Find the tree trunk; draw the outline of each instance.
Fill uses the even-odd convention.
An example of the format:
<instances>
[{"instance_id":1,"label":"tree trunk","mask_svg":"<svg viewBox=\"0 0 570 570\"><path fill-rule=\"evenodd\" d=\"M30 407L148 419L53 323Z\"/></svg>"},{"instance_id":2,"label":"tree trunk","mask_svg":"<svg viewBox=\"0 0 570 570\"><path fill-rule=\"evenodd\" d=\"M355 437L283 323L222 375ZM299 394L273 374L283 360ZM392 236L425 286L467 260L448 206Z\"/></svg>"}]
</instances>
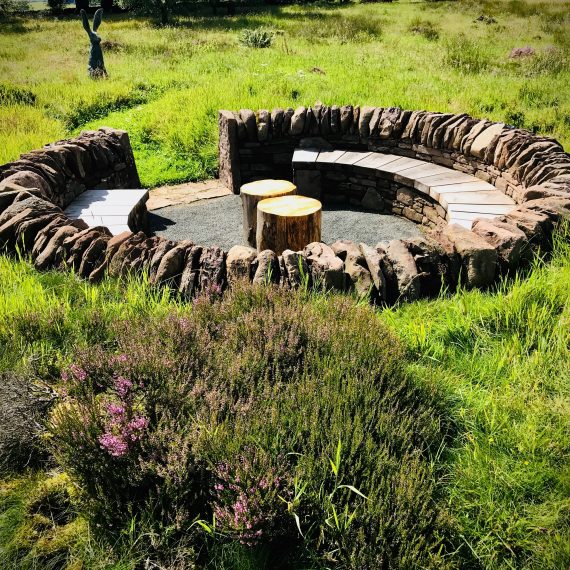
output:
<instances>
[{"instance_id":1,"label":"tree trunk","mask_svg":"<svg viewBox=\"0 0 570 570\"><path fill-rule=\"evenodd\" d=\"M251 247L256 247L257 205L261 200L288 195L296 193L296 186L289 181L281 180L262 180L243 185L240 190L242 201L244 238Z\"/></svg>"},{"instance_id":2,"label":"tree trunk","mask_svg":"<svg viewBox=\"0 0 570 570\"><path fill-rule=\"evenodd\" d=\"M289 249L295 251L301 250L309 243L321 241L321 203L317 200L308 197L291 195L263 200L257 205L257 224L256 243L258 251L269 249L273 250L277 255L281 255L284 250Z\"/></svg>"}]
</instances>

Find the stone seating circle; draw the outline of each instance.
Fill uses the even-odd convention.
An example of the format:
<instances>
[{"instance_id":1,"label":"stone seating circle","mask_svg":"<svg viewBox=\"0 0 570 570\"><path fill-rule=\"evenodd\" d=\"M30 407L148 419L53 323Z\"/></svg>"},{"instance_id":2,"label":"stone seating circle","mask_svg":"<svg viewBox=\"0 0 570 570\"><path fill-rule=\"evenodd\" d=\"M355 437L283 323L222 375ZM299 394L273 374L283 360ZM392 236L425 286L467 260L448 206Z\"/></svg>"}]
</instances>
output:
<instances>
[{"instance_id":1,"label":"stone seating circle","mask_svg":"<svg viewBox=\"0 0 570 570\"><path fill-rule=\"evenodd\" d=\"M556 141L505 125L462 115L385 108L317 105L312 108L219 112L220 180L238 194L240 185L262 178L294 179L299 186L313 188L318 177L326 182L335 169L320 167L332 155L359 164L360 174L346 178L344 167L338 172L337 198L359 207L379 205L391 214L410 215L420 201L424 237L373 245L342 240L329 245L314 241L299 251L284 250L281 255L236 244L227 253L217 246L204 247L189 240L176 242L139 231L127 231L115 235L104 225L91 227L82 219L71 219L63 210L88 190L141 189L127 132L107 128L83 132L79 137L50 144L0 167L0 249L28 253L38 270L72 267L78 276L97 283L106 273L116 277L145 272L152 284L167 285L189 300L199 292L220 291L244 278L257 283L271 282L293 288L304 282L322 283L324 287L370 295L375 302L390 303L437 294L443 284L451 290L461 281L466 287L488 287L501 275L518 269L538 251L545 252L551 247L553 232L562 222L570 220L570 158ZM496 205L514 208L493 218L477 216L469 228L454 222L472 220L453 216L458 212L438 189L417 173L440 176L439 165L488 183L515 203ZM294 170L293 157L296 149L320 149L312 167ZM378 165L388 154L400 157L384 164L385 177L361 173L366 160ZM402 158L422 161L422 165L399 161L410 168L388 173L387 168ZM133 230L144 228L144 209L140 208L129 223ZM415 193L412 200L406 199L400 185ZM469 178L456 184L482 184ZM373 187L378 195L371 201L369 189ZM329 185L320 185L324 197Z\"/></svg>"}]
</instances>

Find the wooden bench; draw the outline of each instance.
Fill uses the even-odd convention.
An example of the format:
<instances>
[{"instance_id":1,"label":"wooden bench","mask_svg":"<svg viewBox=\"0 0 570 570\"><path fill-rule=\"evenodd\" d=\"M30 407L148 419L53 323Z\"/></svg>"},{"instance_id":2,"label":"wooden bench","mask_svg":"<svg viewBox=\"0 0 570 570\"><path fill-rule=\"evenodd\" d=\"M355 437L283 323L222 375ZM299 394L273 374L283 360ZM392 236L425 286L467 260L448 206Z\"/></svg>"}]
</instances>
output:
<instances>
[{"instance_id":1,"label":"wooden bench","mask_svg":"<svg viewBox=\"0 0 570 570\"><path fill-rule=\"evenodd\" d=\"M293 156L294 178L299 194L326 199L327 192L331 192L331 184L327 184L321 175L331 171L336 173L341 181L344 172L346 181L337 186L354 187L367 196L368 203L374 204L375 192L379 201L396 201L402 194L398 189L404 189L410 194L417 194L420 207L422 202L441 206L439 217L470 229L475 218L491 218L507 213L517 206L514 200L489 183L474 176L440 165L398 155L364 151L296 149ZM398 213L401 208L407 218L415 215L414 221L422 221L422 212L411 206L407 209L399 206L393 210ZM366 200L361 202L366 208Z\"/></svg>"},{"instance_id":2,"label":"wooden bench","mask_svg":"<svg viewBox=\"0 0 570 570\"><path fill-rule=\"evenodd\" d=\"M147 189L126 189L98 190L94 189L85 191L65 209L65 214L71 219L82 219L89 227L106 226L114 236L125 231L145 231L147 223L146 203L149 196Z\"/></svg>"}]
</instances>

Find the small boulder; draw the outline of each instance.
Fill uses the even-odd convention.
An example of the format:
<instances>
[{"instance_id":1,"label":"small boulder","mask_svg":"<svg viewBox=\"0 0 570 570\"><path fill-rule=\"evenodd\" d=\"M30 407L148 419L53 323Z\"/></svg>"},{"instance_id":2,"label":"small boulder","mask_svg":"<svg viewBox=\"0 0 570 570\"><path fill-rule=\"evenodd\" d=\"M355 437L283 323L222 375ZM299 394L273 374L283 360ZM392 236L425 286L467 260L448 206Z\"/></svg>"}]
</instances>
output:
<instances>
[{"instance_id":1,"label":"small boulder","mask_svg":"<svg viewBox=\"0 0 570 570\"><path fill-rule=\"evenodd\" d=\"M253 284L263 284L272 283L277 284L280 280L280 272L278 258L274 251L268 249L259 253L255 261L255 273L253 279Z\"/></svg>"},{"instance_id":2,"label":"small boulder","mask_svg":"<svg viewBox=\"0 0 570 570\"><path fill-rule=\"evenodd\" d=\"M387 262L384 269L388 281L396 286L388 289L398 294L396 299L389 299L389 301L413 301L420 297L420 284L418 271L413 257L402 240L391 240L385 248L386 258ZM380 243L377 248L380 254L384 248Z\"/></svg>"},{"instance_id":3,"label":"small boulder","mask_svg":"<svg viewBox=\"0 0 570 570\"><path fill-rule=\"evenodd\" d=\"M317 284L321 283L326 290L333 289L341 291L345 289L345 279L343 263L341 259L337 257L331 247L321 242L312 242L305 247L303 251L312 276L313 284Z\"/></svg>"},{"instance_id":4,"label":"small boulder","mask_svg":"<svg viewBox=\"0 0 570 570\"><path fill-rule=\"evenodd\" d=\"M465 228L456 224L452 224L444 227L443 234L453 243L461 261L462 273L462 278L468 288L489 286L495 278L498 255L496 249L492 246L480 236Z\"/></svg>"},{"instance_id":5,"label":"small boulder","mask_svg":"<svg viewBox=\"0 0 570 570\"><path fill-rule=\"evenodd\" d=\"M300 286L303 282L304 279L308 279L309 275L309 269L305 258L302 252L296 252L288 249L283 251L282 256L285 272L289 285L294 288Z\"/></svg>"},{"instance_id":6,"label":"small boulder","mask_svg":"<svg viewBox=\"0 0 570 570\"><path fill-rule=\"evenodd\" d=\"M253 248L245 246L236 245L229 250L226 261L228 284L231 285L243 279L251 280L252 276L252 265L257 256L257 251Z\"/></svg>"},{"instance_id":7,"label":"small boulder","mask_svg":"<svg viewBox=\"0 0 570 570\"><path fill-rule=\"evenodd\" d=\"M200 273L199 282L200 290L204 291L212 287L223 289L226 283L226 254L218 245L204 248L200 257Z\"/></svg>"},{"instance_id":8,"label":"small boulder","mask_svg":"<svg viewBox=\"0 0 570 570\"><path fill-rule=\"evenodd\" d=\"M496 220L480 219L474 221L472 227L472 231L484 239L497 250L499 263L502 269L507 270L513 270L518 266L528 247L528 241L524 233L513 224L509 224Z\"/></svg>"},{"instance_id":9,"label":"small boulder","mask_svg":"<svg viewBox=\"0 0 570 570\"><path fill-rule=\"evenodd\" d=\"M179 292L185 300L189 300L194 296L199 286L200 264L200 256L201 258L203 248L199 246L194 246L187 250L185 266L180 279Z\"/></svg>"},{"instance_id":10,"label":"small boulder","mask_svg":"<svg viewBox=\"0 0 570 570\"><path fill-rule=\"evenodd\" d=\"M69 225L65 225L57 230L46 246L34 261L35 268L39 270L44 270L49 268L58 266L62 263L64 251L63 248L64 241L68 238L78 233L79 231L76 227Z\"/></svg>"},{"instance_id":11,"label":"small boulder","mask_svg":"<svg viewBox=\"0 0 570 570\"><path fill-rule=\"evenodd\" d=\"M387 288L386 287L386 278L381 267L386 261L382 259L387 255L383 251L382 256L379 251L363 243L360 243L359 248L362 254L375 287L375 293L380 301L386 301Z\"/></svg>"}]
</instances>

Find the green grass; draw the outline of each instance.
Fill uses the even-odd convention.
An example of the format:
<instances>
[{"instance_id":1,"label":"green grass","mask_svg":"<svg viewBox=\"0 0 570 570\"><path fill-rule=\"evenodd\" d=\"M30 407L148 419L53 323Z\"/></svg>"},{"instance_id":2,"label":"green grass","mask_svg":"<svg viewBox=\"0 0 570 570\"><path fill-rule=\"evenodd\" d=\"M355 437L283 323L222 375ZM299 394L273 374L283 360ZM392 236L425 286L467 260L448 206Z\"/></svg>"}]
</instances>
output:
<instances>
[{"instance_id":1,"label":"green grass","mask_svg":"<svg viewBox=\"0 0 570 570\"><path fill-rule=\"evenodd\" d=\"M458 2L376 4L372 5L287 7L255 10L230 18L202 16L180 17L171 27L159 28L153 21L118 15L107 18L99 30L108 47L104 52L110 80L94 82L86 74L88 41L77 19L28 18L13 24L1 24L0 50L0 163L14 159L21 153L78 130L106 125L129 130L143 184L149 187L168 182L203 179L216 174L217 111L221 108L268 108L314 104L318 100L328 104L366 104L460 112L512 122L545 135L554 136L567 146L570 142L569 45L569 2L500 2L466 1ZM244 31L261 29L276 33L270 47L263 49L248 48L239 43ZM508 60L511 48L532 45L538 52L530 61ZM417 32L418 21L437 22L437 39L430 28ZM498 23L489 25L474 20L481 14L492 15Z\"/></svg>"},{"instance_id":2,"label":"green grass","mask_svg":"<svg viewBox=\"0 0 570 570\"><path fill-rule=\"evenodd\" d=\"M68 363L114 352L121 343L138 350L158 383L162 367L148 359L169 357L193 370L187 348L169 353L183 340L172 334L172 319L189 316L214 375L199 376L208 387L217 378L215 398L224 402L226 383L248 394L273 389L275 369L300 362L271 357L280 344L260 345L259 327L277 312L288 326L275 331L276 337L301 327L313 355L311 375L294 373L295 382L256 406L256 412L215 426L216 437L199 440L202 458L238 457L238 443L254 435L278 458L279 442L308 450L304 470L324 483L311 489L302 529L316 514L331 513L329 458L334 464L338 434L343 442L341 457L348 481L366 492L390 481L395 497L420 498L424 512L413 520L397 517L411 558L399 558L400 567L427 567L419 552L441 567L551 569L570 568L570 247L567 235L558 239L552 259L488 292L470 291L375 312L353 300L304 292L286 298L264 289L242 293L220 304L188 307L167 291L152 289L144 279L88 285L67 272L36 273L28 262L0 257L0 369L56 388ZM150 21L115 15L101 26L110 80L95 83L86 77L87 39L77 20L32 17L0 25L0 162L82 129L108 125L129 130L144 185L210 177L216 170L216 110L323 103L387 105L464 112L510 122L570 144L569 2L467 0L448 2L270 8L232 18L184 17L166 29ZM192 547L167 526L157 533L161 518L143 509L118 531L102 532L84 495L89 486L73 462L83 456L60 452L59 465L13 475L0 483L0 568L134 568L144 555L156 556L162 542L162 565L177 566L176 554L193 558ZM372 470L351 451L359 416L373 422L376 408L390 407L390 395L378 399L370 371L384 365L386 326L394 336L405 394L421 393L415 412L407 408L387 427L380 441L397 442L400 426L422 437L416 470L409 454L394 455ZM221 570L275 567L272 547L252 549L234 540L210 540L194 526L190 533L209 554L208 567ZM271 46L260 50L239 45L245 30L263 29L274 33ZM538 51L533 58L509 60L510 49L529 45ZM363 537L334 534L337 547L345 553ZM313 427L306 441L295 437L297 428L310 421ZM385 506L376 496L373 511L385 522ZM351 372L351 390L345 390L339 370ZM306 317L298 321L285 318L294 307ZM159 341L145 343L153 329L161 332ZM497 23L474 22L479 15L492 16ZM323 552L307 539L306 552ZM111 493L100 501L114 509ZM295 407L297 391L307 396ZM166 385L184 391L184 382ZM250 363L260 363L248 377ZM387 526L377 536L391 536ZM322 418L311 411L327 409ZM427 519L434 524L420 532Z\"/></svg>"},{"instance_id":3,"label":"green grass","mask_svg":"<svg viewBox=\"0 0 570 570\"><path fill-rule=\"evenodd\" d=\"M213 309L200 305L192 326L198 331L208 322L216 321L219 338L231 338L239 329L230 323L249 323L240 334L242 347L238 352L223 340L209 341L213 374L243 374L247 362L259 362L255 319L265 321L268 307L284 316L302 300L313 319L326 314L328 323L341 319L342 307L353 304L360 317L347 322L333 352L343 355L342 340L366 330L373 347L384 323L399 337L405 349L404 366L406 376L426 394L440 402L433 417L452 438L438 436L428 454L428 487L441 515L444 560L454 567L478 563L482 568L565 568L570 560L570 465L567 458L570 445L570 355L570 247L566 238L558 238L554 255L549 263L538 262L528 275L503 283L492 292L462 291L448 297L377 311L378 329L364 324L374 310L340 298L300 294L303 299L287 301L282 310L280 297L259 292L249 301L241 294ZM170 324L173 312L178 317L195 312L163 292L150 290L145 281L132 281L125 286L111 279L98 286L88 285L65 273L36 273L27 262L1 259L0 284L0 361L3 369L27 369L48 382L57 382L61 371L71 359L99 345L112 352L128 345L127 352L140 352L140 366L156 366L157 359L169 359ZM87 561L92 568L102 559L130 567L145 540L136 533L110 550L108 544L88 543L83 529L66 547L66 556ZM269 420L271 413L259 412L226 433L227 426L201 451L216 454L222 449L238 451L234 444L253 432L268 443L281 428ZM271 554L225 542L210 547L212 568L262 567L262 559L271 567ZM31 519L13 502L0 508L0 533L14 541ZM34 558L28 545L16 557L0 547L8 568L24 555ZM321 433L330 443L323 452L334 459L334 430L330 426ZM9 481L4 483L5 501L13 501L17 493ZM159 331L162 349L147 341L151 330ZM331 379L328 359L312 365L325 367L320 374ZM364 488L368 479L355 478L352 484ZM292 417L287 404L277 417ZM366 361L361 343L355 353ZM420 430L421 414L412 424ZM332 401L330 393L317 401ZM131 550L132 541L138 541L139 549ZM126 329L121 323L126 319L131 323ZM141 341L149 349L143 355ZM316 405L307 393L306 402ZM174 349L173 355L187 353Z\"/></svg>"}]
</instances>

